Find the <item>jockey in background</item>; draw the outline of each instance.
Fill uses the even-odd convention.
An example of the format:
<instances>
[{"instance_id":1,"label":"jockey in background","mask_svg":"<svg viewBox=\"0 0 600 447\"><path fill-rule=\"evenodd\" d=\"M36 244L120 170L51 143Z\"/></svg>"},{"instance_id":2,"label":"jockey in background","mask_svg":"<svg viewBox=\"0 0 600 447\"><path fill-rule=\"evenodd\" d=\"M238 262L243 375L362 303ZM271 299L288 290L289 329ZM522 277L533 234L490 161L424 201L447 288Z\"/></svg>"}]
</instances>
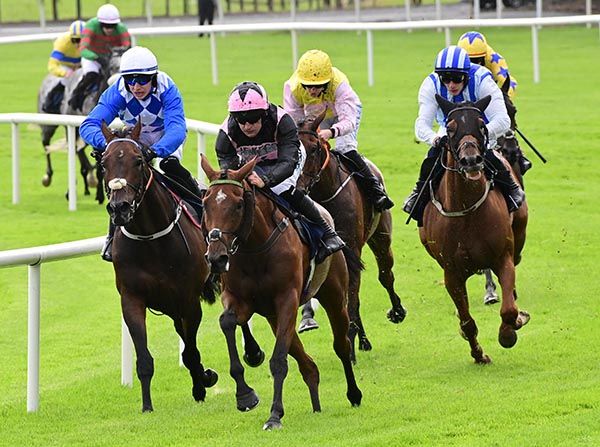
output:
<instances>
[{"instance_id":1,"label":"jockey in background","mask_svg":"<svg viewBox=\"0 0 600 447\"><path fill-rule=\"evenodd\" d=\"M458 41L457 46L464 49L468 54L471 62L486 67L492 74L494 80L500 88L510 75L510 86L508 92L510 100L514 99L516 92L517 82L514 76L510 74L506 60L503 56L495 51L487 42L485 37L482 33L474 31L469 31L461 36Z\"/></svg>"},{"instance_id":2,"label":"jockey in background","mask_svg":"<svg viewBox=\"0 0 600 447\"><path fill-rule=\"evenodd\" d=\"M297 122L310 115L318 116L327 107L327 112L318 135L325 140L335 138L335 149L349 158L352 162L354 171L361 175L355 177L360 187L371 200L376 210L381 211L391 208L394 204L387 195L383 186L379 180L372 172L358 150L357 135L362 114L362 105L358 96L352 88L346 75L332 65L330 58L325 52L318 50L310 50L301 56L296 70L284 85L283 97L285 110Z\"/></svg>"},{"instance_id":3,"label":"jockey in background","mask_svg":"<svg viewBox=\"0 0 600 447\"><path fill-rule=\"evenodd\" d=\"M255 82L247 81L237 85L230 94L228 102L229 115L222 124L215 145L216 152L221 169L236 169L257 156L257 169L246 178L249 183L259 188L267 187L283 198L297 211L313 222L319 224L325 230L322 240L322 244L316 256L316 263L322 262L329 255L343 248L345 244L323 217L313 200L302 191L295 188L304 165L306 153L298 138L297 128L292 118L281 108L269 102L265 89Z\"/></svg>"},{"instance_id":4,"label":"jockey in background","mask_svg":"<svg viewBox=\"0 0 600 447\"><path fill-rule=\"evenodd\" d=\"M110 56L113 48L118 47L130 48L131 44L130 35L126 26L121 22L118 9L114 5L106 4L100 7L97 12L97 16L87 21L83 34L80 46L82 61L82 67L84 75L75 89L69 102L70 106L76 110L81 109L85 97L86 91L90 86L98 82L100 78L100 71L102 67L99 61L100 57Z\"/></svg>"},{"instance_id":5,"label":"jockey in background","mask_svg":"<svg viewBox=\"0 0 600 447\"><path fill-rule=\"evenodd\" d=\"M85 24L82 20L76 20L69 26L69 30L55 40L53 46L53 50L48 61L48 72L52 75L58 77L58 82L48 94L42 106L42 111L48 113L52 113L53 105L61 103L65 88L65 78L69 77L81 64L81 56L79 46Z\"/></svg>"},{"instance_id":6,"label":"jockey in background","mask_svg":"<svg viewBox=\"0 0 600 447\"><path fill-rule=\"evenodd\" d=\"M164 172L197 197L201 196L200 189L188 170L181 165L180 161L187 132L182 97L176 85L166 73L159 71L156 57L149 49L138 46L128 50L123 54L120 67L121 77L102 94L97 105L83 122L80 128L81 137L98 152L104 152L107 143L101 129L103 121L108 125L118 116L128 126L134 127L140 120L142 125L140 141L148 160L157 157L162 158L159 165ZM114 228L111 223L108 237L102 252L102 258L108 261L112 260L110 249Z\"/></svg>"},{"instance_id":7,"label":"jockey in background","mask_svg":"<svg viewBox=\"0 0 600 447\"><path fill-rule=\"evenodd\" d=\"M475 102L489 95L491 100L484 113L488 145L483 154L488 173L490 167L497 172L494 176L495 184L503 194L510 212L519 208L525 197L524 193L504 164L503 159L493 150L496 146L496 139L509 131L510 122L501 90L494 82L489 70L477 64L471 64L468 55L465 50L456 46L450 46L440 51L436 57L434 72L428 75L423 81L418 94L419 111L415 124L415 133L417 139L432 146L421 166L419 178L414 189L404 203L403 210L408 213L421 224L422 214L429 199L429 190L421 191L428 186L427 179L431 180L434 190L445 172L439 161L448 142L446 131L446 118L434 97L437 94L451 102L458 103L466 101ZM433 128L434 118L440 126L436 133Z\"/></svg>"}]
</instances>

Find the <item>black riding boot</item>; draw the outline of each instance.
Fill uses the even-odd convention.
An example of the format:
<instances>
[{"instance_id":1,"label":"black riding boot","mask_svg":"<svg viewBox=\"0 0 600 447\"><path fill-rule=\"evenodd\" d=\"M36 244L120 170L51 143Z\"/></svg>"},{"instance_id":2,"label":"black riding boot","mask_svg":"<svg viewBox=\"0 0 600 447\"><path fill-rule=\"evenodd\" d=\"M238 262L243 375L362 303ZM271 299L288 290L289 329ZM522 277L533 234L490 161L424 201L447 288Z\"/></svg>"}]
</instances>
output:
<instances>
[{"instance_id":1,"label":"black riding boot","mask_svg":"<svg viewBox=\"0 0 600 447\"><path fill-rule=\"evenodd\" d=\"M47 95L44 102L42 106L42 111L45 113L60 113L60 106L64 94L65 86L60 82L53 87Z\"/></svg>"},{"instance_id":2,"label":"black riding boot","mask_svg":"<svg viewBox=\"0 0 600 447\"><path fill-rule=\"evenodd\" d=\"M173 156L169 156L161 160L160 167L167 175L177 181L187 194L195 196L199 201L203 196L203 192L201 191L197 182L186 168L182 166L177 158Z\"/></svg>"},{"instance_id":3,"label":"black riding boot","mask_svg":"<svg viewBox=\"0 0 600 447\"><path fill-rule=\"evenodd\" d=\"M356 150L352 150L344 154L347 157L353 162L355 169L352 170L361 175L355 177L355 178L361 188L372 201L375 209L378 211L389 209L395 205L388 196L384 188L378 177L375 176L361 155Z\"/></svg>"},{"instance_id":4,"label":"black riding boot","mask_svg":"<svg viewBox=\"0 0 600 447\"><path fill-rule=\"evenodd\" d=\"M522 150L520 148L519 151L518 162L521 172L522 177L528 169L529 170L532 166L532 164L530 160L526 158Z\"/></svg>"},{"instance_id":5,"label":"black riding boot","mask_svg":"<svg viewBox=\"0 0 600 447\"><path fill-rule=\"evenodd\" d=\"M525 193L510 173L502 161L493 150L485 150L484 157L488 164L496 171L493 175L494 179L494 184L499 187L506 200L509 212L515 212L521 205L525 198Z\"/></svg>"},{"instance_id":6,"label":"black riding boot","mask_svg":"<svg viewBox=\"0 0 600 447\"><path fill-rule=\"evenodd\" d=\"M69 105L75 110L81 110L85 97L85 93L90 86L97 82L100 77L100 74L95 72L87 72L82 78L71 94L71 97L69 101Z\"/></svg>"},{"instance_id":7,"label":"black riding boot","mask_svg":"<svg viewBox=\"0 0 600 447\"><path fill-rule=\"evenodd\" d=\"M112 244L116 227L110 220L109 222L109 227L107 236L105 240L104 245L101 252L101 258L108 262L113 262L112 255Z\"/></svg>"},{"instance_id":8,"label":"black riding boot","mask_svg":"<svg viewBox=\"0 0 600 447\"><path fill-rule=\"evenodd\" d=\"M419 177L413 190L404 202L403 206L403 210L414 218L419 221L421 217L420 213L423 211L418 208L425 208L419 205L423 203L423 198L425 197L429 198L429 191L425 191L422 193L418 205L417 200L422 189L427 186L426 182L436 164L441 152L439 148L435 147L431 147L426 157L423 161L420 170ZM439 166L431 175L431 179L436 186L443 174L443 170Z\"/></svg>"},{"instance_id":9,"label":"black riding boot","mask_svg":"<svg viewBox=\"0 0 600 447\"><path fill-rule=\"evenodd\" d=\"M322 244L317 253L316 258L316 263L321 263L327 257L345 246L344 242L326 220L321 215L314 201L304 193L294 188L293 190L287 191L282 194L283 198L287 200L294 209L302 214L311 221L321 226L325 231L322 240Z\"/></svg>"}]
</instances>

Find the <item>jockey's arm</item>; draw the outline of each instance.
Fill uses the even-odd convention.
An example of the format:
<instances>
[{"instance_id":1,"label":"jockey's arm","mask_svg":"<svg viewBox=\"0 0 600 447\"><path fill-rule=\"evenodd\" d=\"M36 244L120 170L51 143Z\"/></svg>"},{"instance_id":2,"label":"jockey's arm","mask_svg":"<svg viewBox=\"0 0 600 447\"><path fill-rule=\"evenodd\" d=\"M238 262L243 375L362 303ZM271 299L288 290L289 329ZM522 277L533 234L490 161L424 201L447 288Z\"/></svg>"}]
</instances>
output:
<instances>
[{"instance_id":1,"label":"jockey's arm","mask_svg":"<svg viewBox=\"0 0 600 447\"><path fill-rule=\"evenodd\" d=\"M435 99L435 87L430 77L428 75L423 82L419 90L418 97L419 110L418 115L415 121L415 135L418 140L433 146L435 141L440 135L445 134L443 131L436 133L433 129L433 124L439 107Z\"/></svg>"},{"instance_id":2,"label":"jockey's arm","mask_svg":"<svg viewBox=\"0 0 600 447\"><path fill-rule=\"evenodd\" d=\"M335 130L335 137L346 135L354 131L358 119L360 100L348 82L342 82L335 91L335 111L337 115L337 121L331 128Z\"/></svg>"},{"instance_id":3,"label":"jockey's arm","mask_svg":"<svg viewBox=\"0 0 600 447\"><path fill-rule=\"evenodd\" d=\"M239 157L230 139L223 130L219 130L215 144L215 149L220 169L224 170L229 169L238 169L240 162Z\"/></svg>"},{"instance_id":4,"label":"jockey's arm","mask_svg":"<svg viewBox=\"0 0 600 447\"><path fill-rule=\"evenodd\" d=\"M101 96L98 103L83 122L80 128L80 134L84 141L95 149L102 152L106 147L106 140L101 130L103 121L108 125L117 117L120 110L124 109L126 105L124 99L118 92L118 83L115 83L104 92Z\"/></svg>"},{"instance_id":5,"label":"jockey's arm","mask_svg":"<svg viewBox=\"0 0 600 447\"><path fill-rule=\"evenodd\" d=\"M68 74L64 67L60 62L59 60L54 57L53 58L54 53L54 51L48 61L48 72L53 75L59 77L64 77Z\"/></svg>"},{"instance_id":6,"label":"jockey's arm","mask_svg":"<svg viewBox=\"0 0 600 447\"><path fill-rule=\"evenodd\" d=\"M484 112L488 120L487 126L490 141L495 141L500 136L504 135L510 129L510 119L507 112L503 96L501 91L496 84L491 76L486 76L482 81L480 85L478 97L480 99L488 95L491 95L491 100Z\"/></svg>"},{"instance_id":7,"label":"jockey's arm","mask_svg":"<svg viewBox=\"0 0 600 447\"><path fill-rule=\"evenodd\" d=\"M164 132L159 141L152 145L152 149L156 152L159 157L164 158L168 156L174 152L182 145L185 140L187 131L182 99L179 91L174 83L170 83L170 86L162 93L161 98L163 105L164 127Z\"/></svg>"},{"instance_id":8,"label":"jockey's arm","mask_svg":"<svg viewBox=\"0 0 600 447\"><path fill-rule=\"evenodd\" d=\"M281 119L277 127L277 133L276 138L278 150L277 151L277 163L263 167L263 171L260 175L266 186L273 187L290 177L293 174L299 159L300 144L298 136L297 128L291 116L286 113Z\"/></svg>"},{"instance_id":9,"label":"jockey's arm","mask_svg":"<svg viewBox=\"0 0 600 447\"><path fill-rule=\"evenodd\" d=\"M289 114L296 123L305 118L303 104L298 103L292 92L291 87L289 81L286 81L284 85L283 98L284 105L283 107L285 111Z\"/></svg>"}]
</instances>

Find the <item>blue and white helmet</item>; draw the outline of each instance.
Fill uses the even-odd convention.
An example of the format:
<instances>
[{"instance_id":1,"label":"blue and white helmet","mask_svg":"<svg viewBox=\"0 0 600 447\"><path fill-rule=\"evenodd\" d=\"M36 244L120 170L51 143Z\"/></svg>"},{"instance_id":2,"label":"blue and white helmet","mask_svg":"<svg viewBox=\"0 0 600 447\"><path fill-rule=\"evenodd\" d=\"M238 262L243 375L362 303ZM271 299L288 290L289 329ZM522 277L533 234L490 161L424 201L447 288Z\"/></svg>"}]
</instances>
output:
<instances>
[{"instance_id":1,"label":"blue and white helmet","mask_svg":"<svg viewBox=\"0 0 600 447\"><path fill-rule=\"evenodd\" d=\"M150 75L158 73L158 64L156 56L148 48L137 46L129 49L123 54L120 63L120 72L122 75L139 74L146 74Z\"/></svg>"},{"instance_id":2,"label":"blue and white helmet","mask_svg":"<svg viewBox=\"0 0 600 447\"><path fill-rule=\"evenodd\" d=\"M462 48L453 45L443 49L438 54L435 61L435 73L446 72L458 72L468 74L470 69L471 64L468 53Z\"/></svg>"}]
</instances>

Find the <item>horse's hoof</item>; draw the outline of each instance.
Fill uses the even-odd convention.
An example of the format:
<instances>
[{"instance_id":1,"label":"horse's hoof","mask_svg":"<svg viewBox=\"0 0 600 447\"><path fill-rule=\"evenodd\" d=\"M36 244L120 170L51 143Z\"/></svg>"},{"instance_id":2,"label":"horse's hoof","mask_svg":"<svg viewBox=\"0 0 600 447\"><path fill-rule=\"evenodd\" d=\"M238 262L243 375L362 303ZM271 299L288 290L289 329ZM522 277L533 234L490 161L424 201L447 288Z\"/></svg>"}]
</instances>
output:
<instances>
[{"instance_id":1,"label":"horse's hoof","mask_svg":"<svg viewBox=\"0 0 600 447\"><path fill-rule=\"evenodd\" d=\"M265 358L265 354L263 350L259 350L257 353L250 355L248 353L244 353L243 358L244 362L249 366L254 368L259 366L263 363Z\"/></svg>"},{"instance_id":2,"label":"horse's hoof","mask_svg":"<svg viewBox=\"0 0 600 447\"><path fill-rule=\"evenodd\" d=\"M499 331L498 340L500 345L505 348L512 348L516 344L518 336L517 335L516 330L508 326L502 325Z\"/></svg>"},{"instance_id":3,"label":"horse's hoof","mask_svg":"<svg viewBox=\"0 0 600 447\"><path fill-rule=\"evenodd\" d=\"M347 392L347 397L352 406L352 407L356 407L360 406L362 399L362 392L357 387L355 390Z\"/></svg>"},{"instance_id":4,"label":"horse's hoof","mask_svg":"<svg viewBox=\"0 0 600 447\"><path fill-rule=\"evenodd\" d=\"M483 300L483 304L486 305L490 305L500 302L499 297L497 293L493 292L492 293L488 293L484 296Z\"/></svg>"},{"instance_id":5,"label":"horse's hoof","mask_svg":"<svg viewBox=\"0 0 600 447\"><path fill-rule=\"evenodd\" d=\"M217 383L218 379L218 374L214 370L206 368L204 372L203 380L202 380L205 387L209 388L213 386Z\"/></svg>"},{"instance_id":6,"label":"horse's hoof","mask_svg":"<svg viewBox=\"0 0 600 447\"><path fill-rule=\"evenodd\" d=\"M149 413L153 412L153 406L151 405L144 405L142 409L142 412L145 413Z\"/></svg>"},{"instance_id":7,"label":"horse's hoof","mask_svg":"<svg viewBox=\"0 0 600 447\"><path fill-rule=\"evenodd\" d=\"M299 333L301 333L319 328L319 326L315 319L309 317L301 320L298 330Z\"/></svg>"},{"instance_id":8,"label":"horse's hoof","mask_svg":"<svg viewBox=\"0 0 600 447\"><path fill-rule=\"evenodd\" d=\"M192 389L192 393L193 397L196 402L202 402L205 400L206 394L206 388L201 384L195 384Z\"/></svg>"},{"instance_id":9,"label":"horse's hoof","mask_svg":"<svg viewBox=\"0 0 600 447\"><path fill-rule=\"evenodd\" d=\"M282 429L282 424L280 420L272 419L271 417L263 426L263 430L269 430Z\"/></svg>"},{"instance_id":10,"label":"horse's hoof","mask_svg":"<svg viewBox=\"0 0 600 447\"><path fill-rule=\"evenodd\" d=\"M42 184L45 188L46 187L50 186L52 178L50 176L46 175L44 175L42 179Z\"/></svg>"},{"instance_id":11,"label":"horse's hoof","mask_svg":"<svg viewBox=\"0 0 600 447\"><path fill-rule=\"evenodd\" d=\"M489 364L492 362L490 357L489 356L484 354L479 359L475 359L475 363L478 364L484 365L485 364Z\"/></svg>"},{"instance_id":12,"label":"horse's hoof","mask_svg":"<svg viewBox=\"0 0 600 447\"><path fill-rule=\"evenodd\" d=\"M527 324L530 320L530 314L526 311L520 310L517 319L516 324L518 329Z\"/></svg>"},{"instance_id":13,"label":"horse's hoof","mask_svg":"<svg viewBox=\"0 0 600 447\"><path fill-rule=\"evenodd\" d=\"M366 336L364 337L360 337L359 340L359 350L364 351L368 351L372 350L372 346L370 342Z\"/></svg>"},{"instance_id":14,"label":"horse's hoof","mask_svg":"<svg viewBox=\"0 0 600 447\"><path fill-rule=\"evenodd\" d=\"M390 309L387 313L387 317L389 321L395 324L397 324L401 322L405 319L406 315L406 309L401 306L398 308L394 308Z\"/></svg>"},{"instance_id":15,"label":"horse's hoof","mask_svg":"<svg viewBox=\"0 0 600 447\"><path fill-rule=\"evenodd\" d=\"M247 394L237 397L237 408L239 411L246 412L251 410L257 407L260 401L256 393L251 389Z\"/></svg>"}]
</instances>

